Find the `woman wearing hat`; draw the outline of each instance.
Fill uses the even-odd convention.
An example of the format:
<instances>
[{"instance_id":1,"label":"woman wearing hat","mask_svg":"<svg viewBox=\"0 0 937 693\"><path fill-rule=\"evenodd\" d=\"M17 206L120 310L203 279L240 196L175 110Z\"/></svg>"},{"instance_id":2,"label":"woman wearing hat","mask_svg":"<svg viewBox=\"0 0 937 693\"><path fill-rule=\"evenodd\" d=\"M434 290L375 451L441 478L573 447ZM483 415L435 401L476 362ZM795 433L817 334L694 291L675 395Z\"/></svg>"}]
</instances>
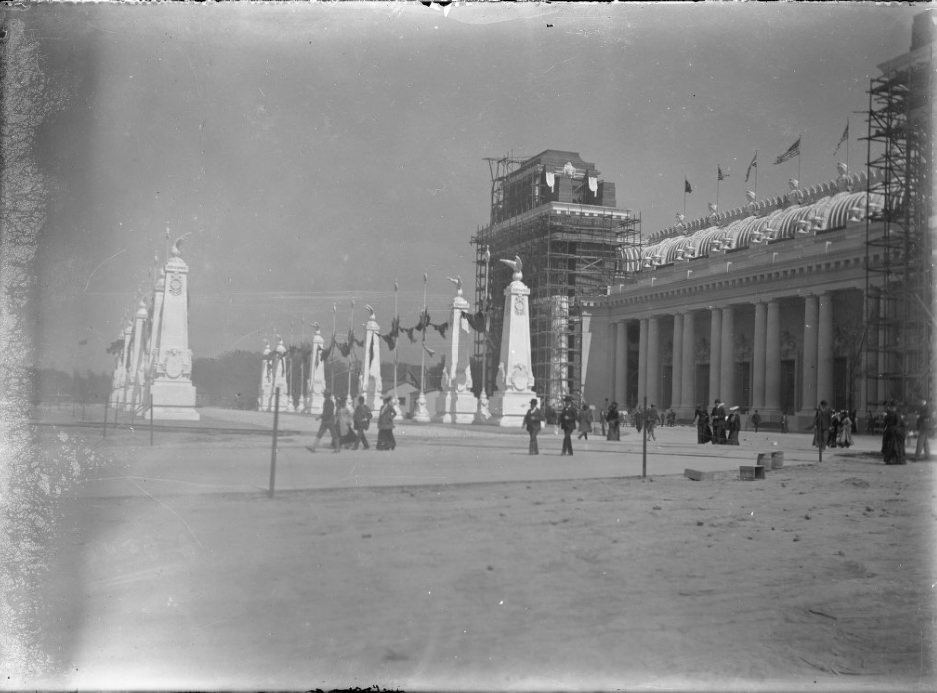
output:
<instances>
[{"instance_id":1,"label":"woman wearing hat","mask_svg":"<svg viewBox=\"0 0 937 693\"><path fill-rule=\"evenodd\" d=\"M741 427L741 423L738 404L730 408L729 413L726 418L726 427L727 437L726 444L731 445L739 445L738 435Z\"/></svg>"},{"instance_id":2,"label":"woman wearing hat","mask_svg":"<svg viewBox=\"0 0 937 693\"><path fill-rule=\"evenodd\" d=\"M381 450L393 450L396 445L395 438L393 432L396 410L393 404L393 396L386 396L378 416L378 436L376 445L376 449Z\"/></svg>"},{"instance_id":3,"label":"woman wearing hat","mask_svg":"<svg viewBox=\"0 0 937 693\"><path fill-rule=\"evenodd\" d=\"M541 429L543 418L542 413L538 406L538 399L530 399L530 408L526 413L523 420L523 426L528 432L530 437L529 446L529 455L538 455L539 451L537 437Z\"/></svg>"}]
</instances>

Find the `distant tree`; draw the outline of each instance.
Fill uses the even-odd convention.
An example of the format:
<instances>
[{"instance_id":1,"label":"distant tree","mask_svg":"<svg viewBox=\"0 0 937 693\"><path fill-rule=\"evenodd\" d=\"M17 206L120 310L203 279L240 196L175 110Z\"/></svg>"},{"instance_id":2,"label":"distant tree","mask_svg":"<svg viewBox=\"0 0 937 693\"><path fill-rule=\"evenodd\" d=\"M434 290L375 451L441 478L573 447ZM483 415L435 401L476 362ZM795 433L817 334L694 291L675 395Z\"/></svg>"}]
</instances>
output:
<instances>
[{"instance_id":1,"label":"distant tree","mask_svg":"<svg viewBox=\"0 0 937 693\"><path fill-rule=\"evenodd\" d=\"M248 409L256 409L261 380L262 366L262 353L237 350L232 352L226 352L215 358L197 358L193 360L192 373L192 380L197 390L200 401L216 406L234 407L239 405Z\"/></svg>"}]
</instances>

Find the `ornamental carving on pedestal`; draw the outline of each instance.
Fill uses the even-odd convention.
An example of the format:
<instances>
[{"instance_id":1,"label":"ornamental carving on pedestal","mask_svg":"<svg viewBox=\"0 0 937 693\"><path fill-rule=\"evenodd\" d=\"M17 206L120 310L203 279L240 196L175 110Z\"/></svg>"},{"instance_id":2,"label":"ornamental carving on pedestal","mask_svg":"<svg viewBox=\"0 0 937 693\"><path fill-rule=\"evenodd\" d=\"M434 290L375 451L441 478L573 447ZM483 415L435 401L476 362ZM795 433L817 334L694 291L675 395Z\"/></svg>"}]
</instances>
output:
<instances>
[{"instance_id":1,"label":"ornamental carving on pedestal","mask_svg":"<svg viewBox=\"0 0 937 693\"><path fill-rule=\"evenodd\" d=\"M174 296L179 296L182 291L182 278L180 273L170 273L168 280L169 293Z\"/></svg>"},{"instance_id":2,"label":"ornamental carving on pedestal","mask_svg":"<svg viewBox=\"0 0 937 693\"><path fill-rule=\"evenodd\" d=\"M529 390L532 384L529 372L525 364L520 363L515 365L512 369L510 380L511 387L518 391L525 391Z\"/></svg>"},{"instance_id":3,"label":"ornamental carving on pedestal","mask_svg":"<svg viewBox=\"0 0 937 693\"><path fill-rule=\"evenodd\" d=\"M176 348L172 348L167 351L165 356L157 371L157 375L164 375L171 379L177 379L191 374L191 353L187 350L181 350Z\"/></svg>"},{"instance_id":4,"label":"ornamental carving on pedestal","mask_svg":"<svg viewBox=\"0 0 937 693\"><path fill-rule=\"evenodd\" d=\"M523 296L517 295L514 298L514 303L513 308L515 314L521 316L525 315L525 301Z\"/></svg>"}]
</instances>

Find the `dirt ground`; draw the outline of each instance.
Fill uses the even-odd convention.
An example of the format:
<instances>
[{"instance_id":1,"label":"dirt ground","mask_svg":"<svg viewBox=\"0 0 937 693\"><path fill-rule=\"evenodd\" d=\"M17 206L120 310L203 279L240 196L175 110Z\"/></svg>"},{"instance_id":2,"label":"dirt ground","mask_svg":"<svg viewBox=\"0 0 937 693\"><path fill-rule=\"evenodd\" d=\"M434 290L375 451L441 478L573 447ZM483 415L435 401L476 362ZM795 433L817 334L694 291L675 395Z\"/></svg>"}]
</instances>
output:
<instances>
[{"instance_id":1,"label":"dirt ground","mask_svg":"<svg viewBox=\"0 0 937 693\"><path fill-rule=\"evenodd\" d=\"M935 506L934 462L885 467L876 456L855 450L828 454L822 464L789 465L749 483L727 470L699 483L677 475L290 490L269 498L263 491L147 492L71 499L45 590L43 645L53 664L35 687L81 689L298 689L371 687L406 690L935 690ZM471 455L470 441L451 455Z\"/></svg>"}]
</instances>

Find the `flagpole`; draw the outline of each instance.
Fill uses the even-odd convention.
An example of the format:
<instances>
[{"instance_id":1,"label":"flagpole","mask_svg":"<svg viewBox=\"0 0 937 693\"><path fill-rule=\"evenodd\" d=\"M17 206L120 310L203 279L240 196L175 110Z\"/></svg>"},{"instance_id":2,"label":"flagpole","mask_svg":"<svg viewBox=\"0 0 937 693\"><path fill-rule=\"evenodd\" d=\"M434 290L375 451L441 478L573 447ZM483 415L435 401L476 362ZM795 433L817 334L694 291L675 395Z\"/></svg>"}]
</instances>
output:
<instances>
[{"instance_id":1,"label":"flagpole","mask_svg":"<svg viewBox=\"0 0 937 693\"><path fill-rule=\"evenodd\" d=\"M335 337L336 327L337 304L333 303L332 314L333 312L333 320L332 343L327 361L333 361L334 346L336 341ZM334 397L335 391L335 375L334 362L330 369L330 390Z\"/></svg>"},{"instance_id":2,"label":"flagpole","mask_svg":"<svg viewBox=\"0 0 937 693\"><path fill-rule=\"evenodd\" d=\"M716 206L718 209L719 201L719 193L721 177L719 173L721 169L717 164L717 181L715 201Z\"/></svg>"},{"instance_id":3,"label":"flagpole","mask_svg":"<svg viewBox=\"0 0 937 693\"><path fill-rule=\"evenodd\" d=\"M482 424L486 423L490 417L487 389L487 369L490 321L489 302L490 288L489 280L490 258L490 246L486 245L484 254L485 264L484 295L480 308L484 314L484 332L482 337L481 362L481 387L479 392L478 401L474 422Z\"/></svg>"},{"instance_id":4,"label":"flagpole","mask_svg":"<svg viewBox=\"0 0 937 693\"><path fill-rule=\"evenodd\" d=\"M797 176L798 184L800 183L801 175L801 152L803 148L802 132L798 139L799 146L797 151L798 169L798 174Z\"/></svg>"},{"instance_id":5,"label":"flagpole","mask_svg":"<svg viewBox=\"0 0 937 693\"><path fill-rule=\"evenodd\" d=\"M686 211L686 207L687 185L687 178L685 173L685 181L683 197L683 213L685 217Z\"/></svg>"},{"instance_id":6,"label":"flagpole","mask_svg":"<svg viewBox=\"0 0 937 693\"><path fill-rule=\"evenodd\" d=\"M351 310L349 324L349 353L348 376L347 401L351 402L352 392L352 370L354 342L354 335L353 331L354 327L354 316L356 303L356 299L352 297L351 304Z\"/></svg>"},{"instance_id":7,"label":"flagpole","mask_svg":"<svg viewBox=\"0 0 937 693\"><path fill-rule=\"evenodd\" d=\"M846 138L845 142L846 146L846 162L845 160L846 165L847 173L849 172L849 118L847 115Z\"/></svg>"},{"instance_id":8,"label":"flagpole","mask_svg":"<svg viewBox=\"0 0 937 693\"><path fill-rule=\"evenodd\" d=\"M393 383L394 405L396 409L399 401L397 391L398 363L398 347L396 340L397 334L393 335L395 340L394 345ZM399 287L396 277L394 283L394 314L395 318L393 324L395 331L398 324L399 326L398 297L398 291Z\"/></svg>"},{"instance_id":9,"label":"flagpole","mask_svg":"<svg viewBox=\"0 0 937 693\"><path fill-rule=\"evenodd\" d=\"M426 307L427 295L427 287L428 275L425 271L424 274L423 308L419 323L423 326L422 332L421 351L421 367L420 392L418 396L415 410L413 414L413 420L422 423L428 423L430 420L430 415L426 407L425 388L425 356L426 352L425 341L425 337L428 326L426 319L427 305Z\"/></svg>"}]
</instances>

